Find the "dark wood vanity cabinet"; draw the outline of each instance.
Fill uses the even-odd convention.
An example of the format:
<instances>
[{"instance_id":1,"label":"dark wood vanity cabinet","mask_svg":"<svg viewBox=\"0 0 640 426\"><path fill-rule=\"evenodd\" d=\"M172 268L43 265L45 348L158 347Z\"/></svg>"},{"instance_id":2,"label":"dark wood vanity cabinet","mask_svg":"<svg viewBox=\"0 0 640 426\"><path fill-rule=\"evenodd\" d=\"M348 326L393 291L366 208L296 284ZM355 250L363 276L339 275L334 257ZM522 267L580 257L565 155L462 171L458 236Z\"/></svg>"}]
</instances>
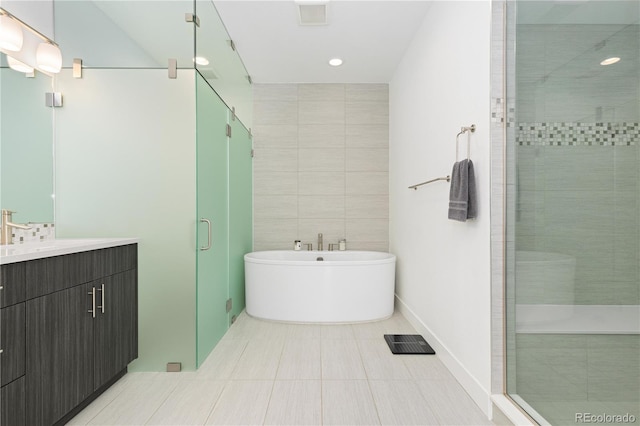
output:
<instances>
[{"instance_id":1,"label":"dark wood vanity cabinet","mask_svg":"<svg viewBox=\"0 0 640 426\"><path fill-rule=\"evenodd\" d=\"M3 283L9 284L9 274L19 278L24 275L24 300L12 298L13 305L2 308L2 331L0 347L7 348L0 358L0 374L2 378L0 416L3 425L47 425L63 423L104 390L107 385L125 372L128 364L137 357L137 244L127 245L35 260L2 266ZM22 267L26 270L22 276L15 271Z\"/></svg>"}]
</instances>

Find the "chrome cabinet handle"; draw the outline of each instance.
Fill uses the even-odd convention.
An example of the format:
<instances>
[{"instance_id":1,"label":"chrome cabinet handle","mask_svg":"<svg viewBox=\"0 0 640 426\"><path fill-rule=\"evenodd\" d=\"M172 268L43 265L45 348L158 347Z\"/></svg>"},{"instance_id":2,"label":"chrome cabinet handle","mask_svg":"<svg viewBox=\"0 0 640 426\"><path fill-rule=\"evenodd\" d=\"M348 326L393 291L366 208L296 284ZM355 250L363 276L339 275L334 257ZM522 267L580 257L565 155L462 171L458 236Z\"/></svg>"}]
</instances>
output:
<instances>
[{"instance_id":1,"label":"chrome cabinet handle","mask_svg":"<svg viewBox=\"0 0 640 426\"><path fill-rule=\"evenodd\" d=\"M101 293L101 306L99 306L97 307L101 309L101 313L104 314L105 312L105 285L103 282L100 289L96 289L95 291L100 291Z\"/></svg>"},{"instance_id":2,"label":"chrome cabinet handle","mask_svg":"<svg viewBox=\"0 0 640 426\"><path fill-rule=\"evenodd\" d=\"M208 245L205 247L200 247L200 250L205 251L205 250L209 250L212 246L212 228L211 221L205 218L201 218L200 221L206 223L208 227Z\"/></svg>"},{"instance_id":3,"label":"chrome cabinet handle","mask_svg":"<svg viewBox=\"0 0 640 426\"><path fill-rule=\"evenodd\" d=\"M92 296L92 309L88 310L88 312L92 314L92 318L96 318L96 290L94 286L92 289L93 290L87 293Z\"/></svg>"}]
</instances>

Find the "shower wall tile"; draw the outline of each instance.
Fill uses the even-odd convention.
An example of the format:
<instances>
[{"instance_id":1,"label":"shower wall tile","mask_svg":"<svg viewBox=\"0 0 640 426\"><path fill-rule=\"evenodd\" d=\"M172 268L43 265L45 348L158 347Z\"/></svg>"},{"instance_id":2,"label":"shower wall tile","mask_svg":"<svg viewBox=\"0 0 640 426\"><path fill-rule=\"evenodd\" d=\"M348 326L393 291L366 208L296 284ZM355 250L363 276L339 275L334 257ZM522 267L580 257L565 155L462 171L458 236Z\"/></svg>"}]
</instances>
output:
<instances>
[{"instance_id":1,"label":"shower wall tile","mask_svg":"<svg viewBox=\"0 0 640 426\"><path fill-rule=\"evenodd\" d=\"M315 101L301 101L298 103L299 109L299 114L298 118L300 124L345 124L345 106L343 102Z\"/></svg>"},{"instance_id":2,"label":"shower wall tile","mask_svg":"<svg viewBox=\"0 0 640 426\"><path fill-rule=\"evenodd\" d=\"M339 240L345 238L345 223L344 219L328 219L324 218L320 219L301 219L299 221L300 238L303 243L313 243L313 250L317 250L318 233L323 233L323 239L324 249L328 251L328 243L338 243ZM349 244L349 240L347 240L347 244Z\"/></svg>"},{"instance_id":3,"label":"shower wall tile","mask_svg":"<svg viewBox=\"0 0 640 426\"><path fill-rule=\"evenodd\" d=\"M314 172L299 172L299 195L344 195L345 179L345 175L340 173Z\"/></svg>"},{"instance_id":4,"label":"shower wall tile","mask_svg":"<svg viewBox=\"0 0 640 426\"><path fill-rule=\"evenodd\" d=\"M347 241L377 241L379 242L388 240L389 226L388 220L384 219L348 219L346 222L346 235Z\"/></svg>"},{"instance_id":5,"label":"shower wall tile","mask_svg":"<svg viewBox=\"0 0 640 426\"><path fill-rule=\"evenodd\" d=\"M389 193L389 189L388 172L346 172L346 195L384 195Z\"/></svg>"},{"instance_id":6,"label":"shower wall tile","mask_svg":"<svg viewBox=\"0 0 640 426\"><path fill-rule=\"evenodd\" d=\"M361 102L347 101L345 113L346 117L346 124L350 125L361 124L381 124L388 123L389 115L388 106L388 102Z\"/></svg>"},{"instance_id":7,"label":"shower wall tile","mask_svg":"<svg viewBox=\"0 0 640 426\"><path fill-rule=\"evenodd\" d=\"M389 246L388 242L364 241L347 241L347 250L354 250L373 251L388 252L389 250Z\"/></svg>"},{"instance_id":8,"label":"shower wall tile","mask_svg":"<svg viewBox=\"0 0 640 426\"><path fill-rule=\"evenodd\" d=\"M389 132L388 123L376 123L372 124L346 124L346 146L349 148L375 148L388 149L389 139Z\"/></svg>"},{"instance_id":9,"label":"shower wall tile","mask_svg":"<svg viewBox=\"0 0 640 426\"><path fill-rule=\"evenodd\" d=\"M388 85L384 84L346 84L346 102L377 102L388 103L389 99L389 94Z\"/></svg>"},{"instance_id":10,"label":"shower wall tile","mask_svg":"<svg viewBox=\"0 0 640 426\"><path fill-rule=\"evenodd\" d=\"M588 395L587 388L587 357L586 350L570 348L566 349L542 348L538 349L529 349L525 351L517 350L518 357L516 367L517 393L526 400L553 401L560 399L568 401L586 400Z\"/></svg>"},{"instance_id":11,"label":"shower wall tile","mask_svg":"<svg viewBox=\"0 0 640 426\"><path fill-rule=\"evenodd\" d=\"M603 232L613 233L613 218L614 194L610 191L562 191L546 191L545 196L545 216L546 228L550 233L563 232L578 235L580 230L596 229Z\"/></svg>"},{"instance_id":12,"label":"shower wall tile","mask_svg":"<svg viewBox=\"0 0 640 426\"><path fill-rule=\"evenodd\" d=\"M345 144L345 126L342 124L307 124L298 126L299 148L344 148Z\"/></svg>"},{"instance_id":13,"label":"shower wall tile","mask_svg":"<svg viewBox=\"0 0 640 426\"><path fill-rule=\"evenodd\" d=\"M298 84L254 84L253 88L255 103L263 103L269 101L298 101Z\"/></svg>"},{"instance_id":14,"label":"shower wall tile","mask_svg":"<svg viewBox=\"0 0 640 426\"><path fill-rule=\"evenodd\" d=\"M388 149L372 149L368 148L352 149L348 148L346 151L346 172L365 171L374 171L372 172L388 171L389 163L389 153Z\"/></svg>"},{"instance_id":15,"label":"shower wall tile","mask_svg":"<svg viewBox=\"0 0 640 426\"><path fill-rule=\"evenodd\" d=\"M259 179L254 179L254 193L262 195L298 195L298 175L297 171L280 172L272 171L261 173Z\"/></svg>"},{"instance_id":16,"label":"shower wall tile","mask_svg":"<svg viewBox=\"0 0 640 426\"><path fill-rule=\"evenodd\" d=\"M255 214L254 225L255 245L276 241L284 243L282 247L284 249L288 249L293 246L293 241L300 238L298 238L298 230L297 221L292 219L284 218L273 219L263 218Z\"/></svg>"},{"instance_id":17,"label":"shower wall tile","mask_svg":"<svg viewBox=\"0 0 640 426\"><path fill-rule=\"evenodd\" d=\"M286 171L293 172L298 172L298 149L256 149L253 162L254 172L254 180L258 180L260 178L267 172L282 172Z\"/></svg>"},{"instance_id":18,"label":"shower wall tile","mask_svg":"<svg viewBox=\"0 0 640 426\"><path fill-rule=\"evenodd\" d=\"M254 249L290 249L295 238L316 244L318 232L325 235L325 247L346 237L348 249L388 251L388 86L383 84L298 84L294 85L261 85L254 93L255 115L266 115L256 120L254 132L255 157L254 162ZM375 220L373 232L352 233L355 239L347 238L347 227L358 221ZM290 114L295 103L296 114Z\"/></svg>"},{"instance_id":19,"label":"shower wall tile","mask_svg":"<svg viewBox=\"0 0 640 426\"><path fill-rule=\"evenodd\" d=\"M324 195L320 196L312 196L300 195L298 198L298 207L299 217L302 219L320 219L324 218L335 219L344 219L345 215L345 198L343 195L335 196L328 196Z\"/></svg>"},{"instance_id":20,"label":"shower wall tile","mask_svg":"<svg viewBox=\"0 0 640 426\"><path fill-rule=\"evenodd\" d=\"M281 101L258 102L254 103L254 125L275 125L279 124L286 125L297 119L298 115L298 101Z\"/></svg>"},{"instance_id":21,"label":"shower wall tile","mask_svg":"<svg viewBox=\"0 0 640 426\"><path fill-rule=\"evenodd\" d=\"M350 219L367 218L389 218L389 199L388 195L384 194L382 195L352 195L346 198L346 218Z\"/></svg>"},{"instance_id":22,"label":"shower wall tile","mask_svg":"<svg viewBox=\"0 0 640 426\"><path fill-rule=\"evenodd\" d=\"M340 84L298 84L298 100L301 102L310 102L327 101L341 103L345 102L345 86Z\"/></svg>"},{"instance_id":23,"label":"shower wall tile","mask_svg":"<svg viewBox=\"0 0 640 426\"><path fill-rule=\"evenodd\" d=\"M294 149L298 147L298 130L297 126L286 124L277 124L273 125L269 124L256 125L252 130L254 146L256 148L292 148Z\"/></svg>"},{"instance_id":24,"label":"shower wall tile","mask_svg":"<svg viewBox=\"0 0 640 426\"><path fill-rule=\"evenodd\" d=\"M635 335L535 335L524 334L517 337L518 358L517 363L517 389L509 389L517 393L550 419L575 419L575 412L634 413L638 411L637 402L640 397L640 363L638 363L638 354L640 350L640 337ZM563 414L553 410L568 411Z\"/></svg>"},{"instance_id":25,"label":"shower wall tile","mask_svg":"<svg viewBox=\"0 0 640 426\"><path fill-rule=\"evenodd\" d=\"M260 219L266 219L291 218L296 219L298 216L298 197L294 195L254 195L254 207L257 212L259 212Z\"/></svg>"},{"instance_id":26,"label":"shower wall tile","mask_svg":"<svg viewBox=\"0 0 640 426\"><path fill-rule=\"evenodd\" d=\"M581 191L613 191L613 180L602 177L613 176L613 150L609 147L568 147L563 146L545 150L545 159L544 170L548 189L557 189Z\"/></svg>"},{"instance_id":27,"label":"shower wall tile","mask_svg":"<svg viewBox=\"0 0 640 426\"><path fill-rule=\"evenodd\" d=\"M344 173L345 169L345 150L342 148L312 148L310 149L299 149L299 170L307 172L340 172Z\"/></svg>"}]
</instances>

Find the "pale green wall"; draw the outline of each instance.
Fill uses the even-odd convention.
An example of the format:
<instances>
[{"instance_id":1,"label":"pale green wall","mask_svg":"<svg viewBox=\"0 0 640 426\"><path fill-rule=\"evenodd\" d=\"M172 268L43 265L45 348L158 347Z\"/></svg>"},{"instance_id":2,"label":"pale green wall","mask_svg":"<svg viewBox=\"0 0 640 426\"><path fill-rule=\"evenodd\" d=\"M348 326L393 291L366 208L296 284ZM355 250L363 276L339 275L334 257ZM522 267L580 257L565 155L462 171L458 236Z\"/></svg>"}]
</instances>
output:
<instances>
[{"instance_id":1,"label":"pale green wall","mask_svg":"<svg viewBox=\"0 0 640 426\"><path fill-rule=\"evenodd\" d=\"M51 92L51 78L37 72L35 78L26 78L24 74L3 67L0 71L1 124L0 139L1 153L0 180L1 184L0 195L0 207L18 212L13 217L14 222L53 222L53 150L52 109L45 106L45 92Z\"/></svg>"},{"instance_id":2,"label":"pale green wall","mask_svg":"<svg viewBox=\"0 0 640 426\"><path fill-rule=\"evenodd\" d=\"M132 371L164 371L167 362L181 362L185 370L195 370L195 301L195 220L196 216L195 157L195 78L193 70L179 70L177 79L168 79L166 70L105 70L85 69L82 79L73 79L69 70L63 70L58 79L58 89L65 94L65 106L57 111L56 174L56 225L58 238L77 237L139 237L139 359L129 366Z\"/></svg>"}]
</instances>

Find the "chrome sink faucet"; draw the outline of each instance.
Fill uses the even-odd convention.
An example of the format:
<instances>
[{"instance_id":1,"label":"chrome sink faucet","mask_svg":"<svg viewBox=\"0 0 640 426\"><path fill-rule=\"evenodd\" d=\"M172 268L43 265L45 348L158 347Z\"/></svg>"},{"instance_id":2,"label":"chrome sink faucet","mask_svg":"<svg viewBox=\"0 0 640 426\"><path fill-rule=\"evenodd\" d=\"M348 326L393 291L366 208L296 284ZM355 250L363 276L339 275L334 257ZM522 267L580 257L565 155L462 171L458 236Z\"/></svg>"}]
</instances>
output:
<instances>
[{"instance_id":1,"label":"chrome sink faucet","mask_svg":"<svg viewBox=\"0 0 640 426\"><path fill-rule=\"evenodd\" d=\"M11 228L15 228L27 230L32 228L28 226L12 223L12 214L15 212L4 209L2 209L2 225L0 237L0 245L12 244L12 235Z\"/></svg>"},{"instance_id":2,"label":"chrome sink faucet","mask_svg":"<svg viewBox=\"0 0 640 426\"><path fill-rule=\"evenodd\" d=\"M318 251L323 251L323 235L324 234L320 233L318 235Z\"/></svg>"}]
</instances>

